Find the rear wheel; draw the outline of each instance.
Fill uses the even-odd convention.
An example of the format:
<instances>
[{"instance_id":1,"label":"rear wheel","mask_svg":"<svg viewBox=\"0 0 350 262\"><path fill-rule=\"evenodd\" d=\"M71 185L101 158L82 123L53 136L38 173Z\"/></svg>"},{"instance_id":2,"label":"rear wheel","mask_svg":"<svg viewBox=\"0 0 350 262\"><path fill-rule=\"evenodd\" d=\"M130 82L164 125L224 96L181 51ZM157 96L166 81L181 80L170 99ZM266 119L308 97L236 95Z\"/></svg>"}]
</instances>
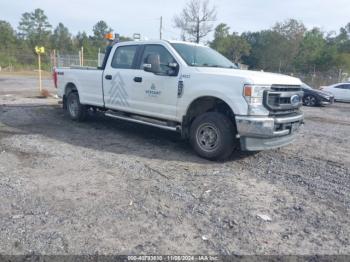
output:
<instances>
[{"instance_id":1,"label":"rear wheel","mask_svg":"<svg viewBox=\"0 0 350 262\"><path fill-rule=\"evenodd\" d=\"M66 108L67 106L67 112L72 120L77 121L81 121L85 120L87 112L86 108L84 105L80 104L80 101L79 96L77 92L71 92L68 94Z\"/></svg>"},{"instance_id":2,"label":"rear wheel","mask_svg":"<svg viewBox=\"0 0 350 262\"><path fill-rule=\"evenodd\" d=\"M210 113L205 113L197 117L193 122L191 126L190 133L190 142L192 146L198 155L204 158L211 160L222 160L226 159L230 156L237 145L237 141L235 137L236 133L235 128L232 122L224 115L219 113L213 112L208 112Z\"/></svg>"},{"instance_id":3,"label":"rear wheel","mask_svg":"<svg viewBox=\"0 0 350 262\"><path fill-rule=\"evenodd\" d=\"M316 106L317 102L317 101L316 97L315 97L311 95L306 95L303 99L304 105L307 106Z\"/></svg>"}]
</instances>

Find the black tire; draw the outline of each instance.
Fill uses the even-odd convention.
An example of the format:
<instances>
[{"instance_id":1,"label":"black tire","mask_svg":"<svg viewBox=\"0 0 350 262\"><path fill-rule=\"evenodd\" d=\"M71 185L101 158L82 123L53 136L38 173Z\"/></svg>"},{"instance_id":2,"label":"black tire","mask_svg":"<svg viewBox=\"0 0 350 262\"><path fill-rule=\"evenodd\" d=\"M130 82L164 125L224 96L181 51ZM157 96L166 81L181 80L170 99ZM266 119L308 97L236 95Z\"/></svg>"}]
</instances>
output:
<instances>
[{"instance_id":1,"label":"black tire","mask_svg":"<svg viewBox=\"0 0 350 262\"><path fill-rule=\"evenodd\" d=\"M193 148L198 155L209 160L224 160L231 156L233 152L237 145L236 132L235 128L232 122L229 118L222 114L215 112L209 112L201 115L196 118L193 122L190 129L190 142Z\"/></svg>"},{"instance_id":2,"label":"black tire","mask_svg":"<svg viewBox=\"0 0 350 262\"><path fill-rule=\"evenodd\" d=\"M77 92L70 92L67 97L66 107L66 111L70 118L74 121L84 121L86 118L87 114L87 110L85 106L81 104L80 105L80 101L79 96Z\"/></svg>"},{"instance_id":3,"label":"black tire","mask_svg":"<svg viewBox=\"0 0 350 262\"><path fill-rule=\"evenodd\" d=\"M304 96L303 100L303 104L306 106L314 107L315 106L318 104L317 98L315 96L311 95L307 95L305 96Z\"/></svg>"}]
</instances>

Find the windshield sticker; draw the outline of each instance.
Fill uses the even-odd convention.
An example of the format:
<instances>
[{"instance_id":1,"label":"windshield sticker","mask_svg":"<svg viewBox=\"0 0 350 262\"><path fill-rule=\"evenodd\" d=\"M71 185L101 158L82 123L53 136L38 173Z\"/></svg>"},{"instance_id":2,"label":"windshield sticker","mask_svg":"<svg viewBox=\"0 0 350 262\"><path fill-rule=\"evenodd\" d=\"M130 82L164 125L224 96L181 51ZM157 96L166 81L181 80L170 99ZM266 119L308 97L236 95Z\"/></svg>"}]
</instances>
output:
<instances>
[{"instance_id":1,"label":"windshield sticker","mask_svg":"<svg viewBox=\"0 0 350 262\"><path fill-rule=\"evenodd\" d=\"M111 82L111 87L109 91L108 90L109 98L109 104L121 106L126 107L130 107L130 106L128 102L128 94L125 89L125 83L120 73L118 72L119 73L115 74Z\"/></svg>"},{"instance_id":2,"label":"windshield sticker","mask_svg":"<svg viewBox=\"0 0 350 262\"><path fill-rule=\"evenodd\" d=\"M150 88L149 90L146 90L146 94L151 97L158 97L161 93L161 91L157 90L155 84L153 83Z\"/></svg>"}]
</instances>

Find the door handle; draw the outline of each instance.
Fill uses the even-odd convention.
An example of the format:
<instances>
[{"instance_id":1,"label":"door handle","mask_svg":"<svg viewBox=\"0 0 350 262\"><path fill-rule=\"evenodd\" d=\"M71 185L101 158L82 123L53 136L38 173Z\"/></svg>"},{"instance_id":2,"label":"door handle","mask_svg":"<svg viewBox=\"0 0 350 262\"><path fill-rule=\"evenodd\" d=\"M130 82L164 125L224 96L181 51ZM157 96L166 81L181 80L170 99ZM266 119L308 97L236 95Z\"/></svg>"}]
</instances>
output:
<instances>
[{"instance_id":1,"label":"door handle","mask_svg":"<svg viewBox=\"0 0 350 262\"><path fill-rule=\"evenodd\" d=\"M134 79L134 83L135 82L141 83L142 81L142 77L135 77Z\"/></svg>"},{"instance_id":2,"label":"door handle","mask_svg":"<svg viewBox=\"0 0 350 262\"><path fill-rule=\"evenodd\" d=\"M105 78L107 80L112 80L112 75L106 75Z\"/></svg>"}]
</instances>

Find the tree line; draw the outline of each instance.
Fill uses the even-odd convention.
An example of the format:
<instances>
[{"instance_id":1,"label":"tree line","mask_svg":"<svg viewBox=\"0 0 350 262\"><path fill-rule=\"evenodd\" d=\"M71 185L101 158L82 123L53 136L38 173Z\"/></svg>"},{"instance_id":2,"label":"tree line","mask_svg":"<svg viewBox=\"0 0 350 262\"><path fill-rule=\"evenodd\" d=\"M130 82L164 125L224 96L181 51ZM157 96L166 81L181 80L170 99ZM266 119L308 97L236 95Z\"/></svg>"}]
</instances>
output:
<instances>
[{"instance_id":1,"label":"tree line","mask_svg":"<svg viewBox=\"0 0 350 262\"><path fill-rule=\"evenodd\" d=\"M35 64L35 55L34 50L35 46L44 46L46 50L46 63L49 59L48 55L52 50L56 50L62 54L77 54L82 46L84 49L84 57L92 59L97 59L98 50L104 51L106 45L105 34L112 32L114 30L103 20L97 22L92 29L93 34L89 35L83 31L76 34L72 35L67 27L61 22L54 28L49 22L48 18L42 9L35 9L34 11L23 13L16 31L9 22L0 20L0 66L5 67L11 64L22 65L29 64ZM121 36L121 41L131 40L130 38Z\"/></svg>"},{"instance_id":2,"label":"tree line","mask_svg":"<svg viewBox=\"0 0 350 262\"><path fill-rule=\"evenodd\" d=\"M210 33L214 31L214 37L207 44L221 53L234 62L245 64L251 69L288 73L298 73L311 74L317 72L345 72L350 73L350 23L343 27L336 33L323 32L320 28L307 29L303 23L294 19L276 23L272 28L255 32L244 32L240 34L231 30L227 24L221 23L214 28L213 26L217 16L215 7L210 7L209 0L190 0L179 15L174 17L174 26L181 29L181 38L186 41L201 42L205 41ZM106 43L104 34L114 31L105 21L99 21L93 27L91 36L82 31L73 36L62 22L53 28L43 10L37 8L32 12L23 13L16 30L6 21L0 21L0 66L5 67L10 63L18 63L27 64L34 63L32 58L26 60L26 54L32 54L34 58L34 47L38 45L43 46L49 51L54 49L63 54L77 53L83 46L85 56L92 59L96 59L99 48L103 53ZM127 37L121 37L122 41L131 39Z\"/></svg>"},{"instance_id":3,"label":"tree line","mask_svg":"<svg viewBox=\"0 0 350 262\"><path fill-rule=\"evenodd\" d=\"M214 39L209 45L223 54L236 63L242 63L247 65L252 69L256 69L276 72L303 73L307 74L311 73L337 71L350 72L350 23L344 27L341 28L339 33L326 33L318 28L307 29L302 22L292 19L277 24L273 28L256 32L245 32L241 34L230 32L230 28L225 24L220 24L215 28Z\"/></svg>"},{"instance_id":4,"label":"tree line","mask_svg":"<svg viewBox=\"0 0 350 262\"><path fill-rule=\"evenodd\" d=\"M231 30L227 24L223 23L218 24L214 31L214 39L208 43L210 46L218 51L234 62L246 64L250 69L263 70L274 72L312 74L323 72L331 73L332 71L337 73L345 72L350 73L350 23L340 29L339 32L325 32L316 27L308 30L302 22L294 19L290 19L285 21L276 23L272 28L255 32L244 32L240 34ZM199 43L205 39L213 29L213 24L216 20L217 14L215 6L210 6L209 0L190 0L179 15L174 16L174 25L181 30L181 39Z\"/></svg>"}]
</instances>

